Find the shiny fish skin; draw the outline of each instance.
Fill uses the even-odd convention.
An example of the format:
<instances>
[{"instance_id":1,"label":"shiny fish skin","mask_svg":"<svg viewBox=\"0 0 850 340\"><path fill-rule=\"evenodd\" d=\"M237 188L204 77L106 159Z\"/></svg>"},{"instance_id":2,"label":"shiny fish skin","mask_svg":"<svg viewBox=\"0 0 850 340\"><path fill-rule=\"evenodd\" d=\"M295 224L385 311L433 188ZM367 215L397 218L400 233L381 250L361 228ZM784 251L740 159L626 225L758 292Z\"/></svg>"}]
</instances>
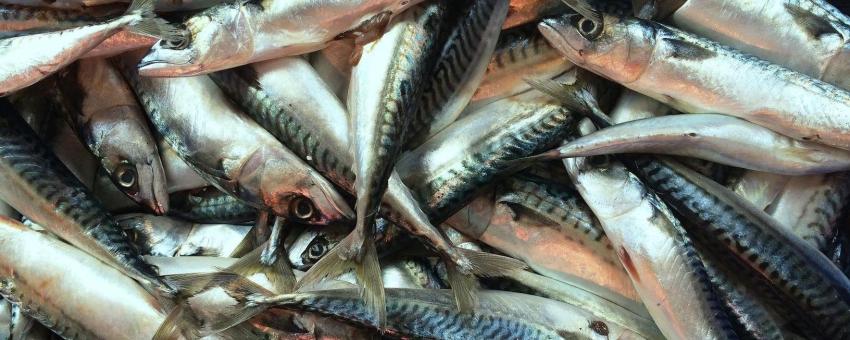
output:
<instances>
[{"instance_id":1,"label":"shiny fish skin","mask_svg":"<svg viewBox=\"0 0 850 340\"><path fill-rule=\"evenodd\" d=\"M29 86L64 67L94 48L109 37L126 28L133 29L137 25L153 26L158 30L157 34L164 34L166 29L152 13L153 5L150 0L137 0L124 15L106 22L64 30L10 38L0 41L0 65L4 65L0 71L0 94L5 95L16 90Z\"/></svg>"},{"instance_id":2,"label":"shiny fish skin","mask_svg":"<svg viewBox=\"0 0 850 340\"><path fill-rule=\"evenodd\" d=\"M579 192L599 219L643 301L662 333L669 339L735 339L734 332L723 314L720 304L694 246L682 227L663 202L648 190L639 179L619 163L611 163L604 167L596 166L585 157L565 159L565 166L572 177Z\"/></svg>"},{"instance_id":3,"label":"shiny fish skin","mask_svg":"<svg viewBox=\"0 0 850 340\"><path fill-rule=\"evenodd\" d=\"M199 223L246 223L256 220L258 213L258 209L236 198L213 187L209 187L198 192L192 191L176 193L176 199L173 200L173 208L170 213L171 214L186 220Z\"/></svg>"},{"instance_id":4,"label":"shiny fish skin","mask_svg":"<svg viewBox=\"0 0 850 340\"><path fill-rule=\"evenodd\" d=\"M850 94L832 85L746 55L718 44L663 25L637 19L619 19L606 15L601 35L593 40L586 39L568 22L569 18L547 19L540 26L542 34L572 62L682 111L692 113L718 113L737 116L798 140L809 140L846 149L850 147Z\"/></svg>"},{"instance_id":5,"label":"shiny fish skin","mask_svg":"<svg viewBox=\"0 0 850 340\"><path fill-rule=\"evenodd\" d=\"M500 28L508 11L508 0L481 0L469 2L457 22L452 25L438 62L430 76L426 75L424 88L412 117L413 121L409 123L406 137L407 149L415 148L456 120L471 99L483 78L489 61L494 50L500 34Z\"/></svg>"},{"instance_id":6,"label":"shiny fish skin","mask_svg":"<svg viewBox=\"0 0 850 340\"><path fill-rule=\"evenodd\" d=\"M406 133L418 107L417 99L422 93L429 75L437 62L440 46L438 40L441 30L445 29L448 17L446 2L439 1L414 8L393 19L389 24L387 32L377 40L364 46L359 63L353 67L347 103L350 116L350 138L354 155L353 170L356 177L355 183L356 211L357 218L350 249L343 249L343 257L359 256L363 242L368 238L380 204L380 200L387 188L390 175L401 152Z\"/></svg>"},{"instance_id":7,"label":"shiny fish skin","mask_svg":"<svg viewBox=\"0 0 850 340\"><path fill-rule=\"evenodd\" d=\"M157 285L162 289L169 290L157 277L155 269L146 263L130 242L125 232L116 226L113 218L54 155L48 151L27 125L12 111L7 110L0 120L0 168L2 182L0 196L17 210L65 240L101 260L116 267L136 279Z\"/></svg>"},{"instance_id":8,"label":"shiny fish skin","mask_svg":"<svg viewBox=\"0 0 850 340\"><path fill-rule=\"evenodd\" d=\"M557 52L540 34L536 23L535 23L502 32L492 57L489 62L483 79L472 98L471 106L479 106L489 102L523 92L531 88L524 79L552 79L574 66Z\"/></svg>"},{"instance_id":9,"label":"shiny fish skin","mask_svg":"<svg viewBox=\"0 0 850 340\"><path fill-rule=\"evenodd\" d=\"M130 65L135 58L121 59L121 69L139 98L154 126L171 147L209 181L221 189L257 207L265 206L279 216L291 217L319 224L348 219L352 214L351 209L330 183L282 145L271 135L237 109L207 76L175 78L152 78L139 76ZM302 202L312 205L309 217L296 217L293 210Z\"/></svg>"},{"instance_id":10,"label":"shiny fish skin","mask_svg":"<svg viewBox=\"0 0 850 340\"><path fill-rule=\"evenodd\" d=\"M505 30L538 20L543 17L562 13L569 10L566 4L560 0L511 0L509 13L503 25Z\"/></svg>"},{"instance_id":11,"label":"shiny fish skin","mask_svg":"<svg viewBox=\"0 0 850 340\"><path fill-rule=\"evenodd\" d=\"M850 151L826 146L812 142L795 140L744 120L729 116L713 114L689 114L649 118L618 124L572 141L558 149L559 157L592 156L619 153L641 153L664 154L699 158L726 165L759 171L788 175L803 175L833 172L850 169Z\"/></svg>"},{"instance_id":12,"label":"shiny fish skin","mask_svg":"<svg viewBox=\"0 0 850 340\"><path fill-rule=\"evenodd\" d=\"M471 315L458 313L455 309L451 295L448 290L387 289L388 333L392 335L446 339L473 339L493 337L501 339L553 339L576 338L599 339L643 339L638 335L613 323L595 319L589 312L570 305L529 295L508 292L486 291L479 292L481 307ZM373 321L369 319L356 289L337 289L285 295L270 298L262 303L317 312L342 318L361 325L374 327ZM594 321L606 325L607 334L597 328L589 327Z\"/></svg>"},{"instance_id":13,"label":"shiny fish skin","mask_svg":"<svg viewBox=\"0 0 850 340\"><path fill-rule=\"evenodd\" d=\"M188 47L179 49L157 43L141 62L139 71L143 76L164 77L197 75L270 59L307 53L324 48L327 42L348 31L357 29L361 24L366 24L375 19L397 14L420 2L422 0L360 0L348 1L326 0L268 0L258 4L253 3L223 4L211 8L188 19L185 24L191 35Z\"/></svg>"},{"instance_id":14,"label":"shiny fish skin","mask_svg":"<svg viewBox=\"0 0 850 340\"><path fill-rule=\"evenodd\" d=\"M89 150L99 159L102 166L118 188L137 203L160 215L167 213L169 205L165 174L154 137L149 129L145 114L138 104L132 91L117 69L105 59L83 59L63 74L60 81L64 96L71 104L73 108L71 120L81 138L87 145Z\"/></svg>"},{"instance_id":15,"label":"shiny fish skin","mask_svg":"<svg viewBox=\"0 0 850 340\"><path fill-rule=\"evenodd\" d=\"M650 158L641 157L634 160L634 167L648 185L652 187L687 221L695 227L687 230L696 238L713 245L713 250L730 252L750 269L766 280L791 303L789 307L798 311L800 317L808 319L812 331L834 339L850 338L850 330L844 320L850 319L850 281L818 250L783 229L775 220L723 187L682 166L667 160L656 161Z\"/></svg>"},{"instance_id":16,"label":"shiny fish skin","mask_svg":"<svg viewBox=\"0 0 850 340\"><path fill-rule=\"evenodd\" d=\"M85 10L69 9L55 9L4 4L0 4L0 25L0 31L18 31L34 29L44 29L59 30L94 24L111 16L113 17L122 13L125 6L109 6L97 7Z\"/></svg>"},{"instance_id":17,"label":"shiny fish skin","mask_svg":"<svg viewBox=\"0 0 850 340\"><path fill-rule=\"evenodd\" d=\"M788 0L755 2L731 0L708 0L704 1L687 1L671 15L670 20L675 26L763 59L786 67L845 89L850 89L850 80L847 76L850 71L850 19L823 0Z\"/></svg>"},{"instance_id":18,"label":"shiny fish skin","mask_svg":"<svg viewBox=\"0 0 850 340\"><path fill-rule=\"evenodd\" d=\"M832 239L835 231L842 223L839 219L843 214L850 200L850 176L845 172L821 175L791 177L782 190L766 211L782 225L794 234L808 242L821 251L826 251L828 242Z\"/></svg>"},{"instance_id":19,"label":"shiny fish skin","mask_svg":"<svg viewBox=\"0 0 850 340\"><path fill-rule=\"evenodd\" d=\"M27 229L17 222L2 218L0 224L0 295L22 306L23 311L67 339L128 339L151 338L165 317L162 308L156 300L137 283L123 274L67 244Z\"/></svg>"}]
</instances>

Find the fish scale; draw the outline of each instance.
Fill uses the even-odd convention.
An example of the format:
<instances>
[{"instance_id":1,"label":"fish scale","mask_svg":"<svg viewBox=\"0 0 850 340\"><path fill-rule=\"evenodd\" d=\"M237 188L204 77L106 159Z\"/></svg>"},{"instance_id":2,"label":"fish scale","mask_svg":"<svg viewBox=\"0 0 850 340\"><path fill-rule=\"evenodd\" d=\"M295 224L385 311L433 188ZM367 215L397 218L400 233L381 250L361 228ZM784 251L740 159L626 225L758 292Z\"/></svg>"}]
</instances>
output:
<instances>
[{"instance_id":1,"label":"fish scale","mask_svg":"<svg viewBox=\"0 0 850 340\"><path fill-rule=\"evenodd\" d=\"M158 282L156 271L144 261L123 230L117 227L109 214L55 156L44 147L27 124L14 113L8 112L0 117L0 156L3 172L7 173L4 186L8 191L2 194L6 201L14 205L16 209L48 228L53 232L105 262L113 264L137 278L152 282ZM43 211L37 205L49 206L53 211ZM30 190L32 197L21 197L20 194ZM32 199L39 203L34 205Z\"/></svg>"},{"instance_id":2,"label":"fish scale","mask_svg":"<svg viewBox=\"0 0 850 340\"><path fill-rule=\"evenodd\" d=\"M738 259L762 275L805 313L811 313L812 324L830 338L850 338L850 329L846 326L850 319L850 282L825 257L814 249L781 233L779 226L769 226L770 218L766 216L753 216L754 212L743 212L707 189L692 182L695 175L678 166L672 167L666 162L659 162L646 158L637 158L635 163L643 178L662 195L668 198L668 203L698 227L689 230L704 239L723 242L728 250L732 250ZM715 183L715 190L721 187Z\"/></svg>"}]
</instances>

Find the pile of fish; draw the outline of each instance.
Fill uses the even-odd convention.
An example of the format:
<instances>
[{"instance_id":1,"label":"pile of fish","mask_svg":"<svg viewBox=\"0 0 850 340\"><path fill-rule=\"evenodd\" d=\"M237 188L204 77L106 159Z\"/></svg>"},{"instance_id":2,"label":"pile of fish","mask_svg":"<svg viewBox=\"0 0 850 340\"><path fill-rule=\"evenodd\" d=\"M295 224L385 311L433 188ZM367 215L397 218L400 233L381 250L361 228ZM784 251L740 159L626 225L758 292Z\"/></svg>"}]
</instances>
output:
<instances>
[{"instance_id":1,"label":"pile of fish","mask_svg":"<svg viewBox=\"0 0 850 340\"><path fill-rule=\"evenodd\" d=\"M819 0L181 0L0 0L0 339L362 339L367 338L516 339L850 339L850 1Z\"/></svg>"}]
</instances>

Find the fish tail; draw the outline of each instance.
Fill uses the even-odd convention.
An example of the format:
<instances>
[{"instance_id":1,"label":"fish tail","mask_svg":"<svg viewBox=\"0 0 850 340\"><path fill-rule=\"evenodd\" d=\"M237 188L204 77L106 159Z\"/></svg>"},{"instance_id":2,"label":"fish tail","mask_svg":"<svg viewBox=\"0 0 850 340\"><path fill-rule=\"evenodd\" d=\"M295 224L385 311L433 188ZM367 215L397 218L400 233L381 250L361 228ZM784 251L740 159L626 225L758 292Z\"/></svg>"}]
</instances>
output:
<instances>
[{"instance_id":1,"label":"fish tail","mask_svg":"<svg viewBox=\"0 0 850 340\"><path fill-rule=\"evenodd\" d=\"M453 294L458 310L462 313L472 313L477 305L477 297L476 293L478 288L478 283L474 275L462 272L458 265L452 262L446 262L446 270L448 282Z\"/></svg>"},{"instance_id":2,"label":"fish tail","mask_svg":"<svg viewBox=\"0 0 850 340\"><path fill-rule=\"evenodd\" d=\"M199 328L199 324L197 319L192 312L185 300L180 300L171 310L151 340L166 340L175 339L183 337L189 339L200 338L200 334L197 332Z\"/></svg>"},{"instance_id":3,"label":"fish tail","mask_svg":"<svg viewBox=\"0 0 850 340\"><path fill-rule=\"evenodd\" d=\"M583 115L590 119L596 125L601 128L608 127L613 124L610 118L602 112L594 95L595 91L592 82L577 82L582 85L570 85L562 84L550 79L524 79L531 87L548 95L556 99L566 108L572 112Z\"/></svg>"},{"instance_id":4,"label":"fish tail","mask_svg":"<svg viewBox=\"0 0 850 340\"><path fill-rule=\"evenodd\" d=\"M468 262L470 274L485 277L498 277L511 274L516 271L525 269L527 266L524 262L510 257L480 251L461 248L456 248Z\"/></svg>"},{"instance_id":5,"label":"fish tail","mask_svg":"<svg viewBox=\"0 0 850 340\"><path fill-rule=\"evenodd\" d=\"M137 18L129 23L129 28L132 32L157 38L169 41L180 41L186 37L183 31L159 17L154 12L156 0L134 0L130 5L125 13L125 16L133 16Z\"/></svg>"},{"instance_id":6,"label":"fish tail","mask_svg":"<svg viewBox=\"0 0 850 340\"><path fill-rule=\"evenodd\" d=\"M384 327L386 318L385 303L385 293L382 281L381 273L374 242L364 238L356 230L347 236L336 246L311 267L296 285L296 291L317 283L326 278L332 278L353 270L358 282L362 288L361 295L368 309L372 312L379 327ZM351 249L360 249L359 254L351 254Z\"/></svg>"},{"instance_id":7,"label":"fish tail","mask_svg":"<svg viewBox=\"0 0 850 340\"><path fill-rule=\"evenodd\" d=\"M212 288L220 288L236 301L236 304L229 307L230 312L221 314L213 318L204 318L202 330L199 326L200 322L192 320L193 312L179 311L171 313L184 313L183 316L174 316L171 320L167 319L160 328L163 334L173 334L175 329L180 329L181 332L191 331L195 334L209 334L222 332L249 319L265 310L269 304L261 301L274 297L275 293L260 286L244 277L234 273L218 272L219 273L185 274L166 276L172 285L179 288L185 299ZM188 311L188 305L179 303L177 308L183 308Z\"/></svg>"},{"instance_id":8,"label":"fish tail","mask_svg":"<svg viewBox=\"0 0 850 340\"><path fill-rule=\"evenodd\" d=\"M266 242L241 258L229 267L222 271L232 273L245 277L258 273L263 273L272 285L276 292L281 293L292 292L296 279L294 273L287 260L284 256L277 256L269 263L265 263L261 260L263 251L270 243Z\"/></svg>"}]
</instances>

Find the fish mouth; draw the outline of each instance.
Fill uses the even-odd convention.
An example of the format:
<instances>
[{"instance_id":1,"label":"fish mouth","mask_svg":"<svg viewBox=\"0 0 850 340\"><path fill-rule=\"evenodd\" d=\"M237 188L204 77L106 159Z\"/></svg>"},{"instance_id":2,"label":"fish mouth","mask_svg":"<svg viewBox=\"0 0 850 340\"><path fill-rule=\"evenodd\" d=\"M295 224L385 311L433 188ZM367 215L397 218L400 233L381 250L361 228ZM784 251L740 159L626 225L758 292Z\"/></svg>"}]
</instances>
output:
<instances>
[{"instance_id":1,"label":"fish mouth","mask_svg":"<svg viewBox=\"0 0 850 340\"><path fill-rule=\"evenodd\" d=\"M137 167L137 171L139 178L140 189L136 201L148 208L156 215L164 215L168 212L169 206L169 198L167 190L164 184L164 171L155 169L153 165L144 164Z\"/></svg>"},{"instance_id":2,"label":"fish mouth","mask_svg":"<svg viewBox=\"0 0 850 340\"><path fill-rule=\"evenodd\" d=\"M137 65L138 71L141 76L150 77L167 77L196 75L200 67L194 63L196 53L190 48L178 50L162 48L155 44L154 47L141 59Z\"/></svg>"},{"instance_id":3,"label":"fish mouth","mask_svg":"<svg viewBox=\"0 0 850 340\"><path fill-rule=\"evenodd\" d=\"M323 217L322 219L325 224L341 220L353 220L356 215L344 198L325 178L317 174L313 175L315 184L310 190L310 195Z\"/></svg>"}]
</instances>

